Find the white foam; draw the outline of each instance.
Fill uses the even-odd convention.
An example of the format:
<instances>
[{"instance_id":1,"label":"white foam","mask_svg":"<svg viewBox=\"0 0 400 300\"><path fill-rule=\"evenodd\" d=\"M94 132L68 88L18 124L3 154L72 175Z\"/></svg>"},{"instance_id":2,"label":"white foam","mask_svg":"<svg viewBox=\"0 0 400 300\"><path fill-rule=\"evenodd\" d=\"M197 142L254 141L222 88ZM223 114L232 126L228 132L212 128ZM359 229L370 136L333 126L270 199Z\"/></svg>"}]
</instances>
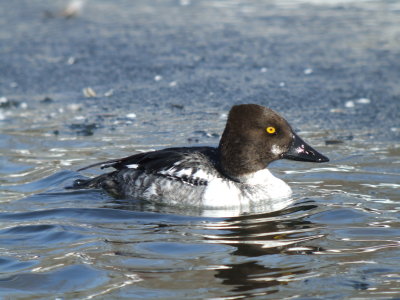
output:
<instances>
[{"instance_id":1,"label":"white foam","mask_svg":"<svg viewBox=\"0 0 400 300\"><path fill-rule=\"evenodd\" d=\"M313 73L313 69L309 68L307 68L303 71L305 75L309 75Z\"/></svg>"},{"instance_id":2,"label":"white foam","mask_svg":"<svg viewBox=\"0 0 400 300\"><path fill-rule=\"evenodd\" d=\"M358 103L363 104L368 104L372 101L370 99L366 98L361 98L355 101Z\"/></svg>"}]
</instances>

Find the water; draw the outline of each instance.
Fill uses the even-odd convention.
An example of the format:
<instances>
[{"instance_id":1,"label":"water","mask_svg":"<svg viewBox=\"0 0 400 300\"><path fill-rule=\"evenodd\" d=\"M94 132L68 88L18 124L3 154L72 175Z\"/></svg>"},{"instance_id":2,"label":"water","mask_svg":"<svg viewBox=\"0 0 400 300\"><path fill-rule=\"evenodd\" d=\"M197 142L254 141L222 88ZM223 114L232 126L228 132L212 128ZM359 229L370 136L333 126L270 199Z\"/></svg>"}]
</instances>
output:
<instances>
[{"instance_id":1,"label":"water","mask_svg":"<svg viewBox=\"0 0 400 300\"><path fill-rule=\"evenodd\" d=\"M46 1L40 3L2 2L3 11L0 35L0 84L0 131L0 299L238 299L400 299L400 241L399 204L400 196L399 61L399 2L348 1L331 2L327 6L314 1L257 2L225 1L160 1L156 3L120 1L99 1L87 3L82 14L75 18L48 17L44 10L57 11L64 2ZM271 165L272 172L289 183L294 191L295 204L277 212L260 212L244 215L224 211L214 212L165 206L113 198L100 190L81 191L65 190L75 179L100 174L101 170L89 170L81 175L75 171L84 165L141 151L181 145L217 145L230 105L241 102L254 102L269 106L283 114L303 138L332 160L322 165L281 160ZM91 86L97 97L86 98L81 90Z\"/></svg>"}]
</instances>

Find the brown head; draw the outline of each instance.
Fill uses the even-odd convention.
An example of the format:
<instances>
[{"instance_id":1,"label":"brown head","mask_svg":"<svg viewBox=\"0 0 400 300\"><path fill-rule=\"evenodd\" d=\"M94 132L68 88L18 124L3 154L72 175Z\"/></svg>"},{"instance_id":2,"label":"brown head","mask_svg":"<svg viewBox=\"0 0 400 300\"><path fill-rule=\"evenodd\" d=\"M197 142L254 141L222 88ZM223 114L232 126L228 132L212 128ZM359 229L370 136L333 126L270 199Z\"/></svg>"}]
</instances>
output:
<instances>
[{"instance_id":1,"label":"brown head","mask_svg":"<svg viewBox=\"0 0 400 300\"><path fill-rule=\"evenodd\" d=\"M243 104L234 106L230 110L226 126L220 141L219 147L222 171L228 176L235 178L264 169L273 161L284 158L299 160L318 162L329 161L326 157L322 155L308 145L297 136L285 119L271 109L255 104Z\"/></svg>"}]
</instances>

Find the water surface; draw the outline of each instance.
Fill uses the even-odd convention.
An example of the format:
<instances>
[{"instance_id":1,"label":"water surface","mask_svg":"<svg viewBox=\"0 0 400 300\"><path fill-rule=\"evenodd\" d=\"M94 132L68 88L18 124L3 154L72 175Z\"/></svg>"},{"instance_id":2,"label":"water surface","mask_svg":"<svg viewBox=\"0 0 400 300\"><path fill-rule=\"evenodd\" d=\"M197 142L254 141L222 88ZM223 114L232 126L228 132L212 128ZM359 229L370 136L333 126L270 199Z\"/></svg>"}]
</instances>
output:
<instances>
[{"instance_id":1,"label":"water surface","mask_svg":"<svg viewBox=\"0 0 400 300\"><path fill-rule=\"evenodd\" d=\"M396 299L400 298L399 221L400 179L399 72L399 2L349 1L329 1L329 5L314 1L256 1L251 3L239 1L136 1L89 1L77 18L66 19L46 12L56 12L65 4L61 1L23 2L4 2L1 35L0 110L0 298L11 299L243 299ZM85 165L142 151L182 145L217 145L230 105L251 102L268 106L282 113L302 137L332 160L322 165L281 160L271 165L272 172L289 183L294 191L294 204L280 211L236 215L231 212L212 213L195 208L170 207L131 200L115 199L100 190L78 191L64 189L76 179L101 173L96 169L80 174L74 171ZM92 87L97 97L85 97L82 88Z\"/></svg>"}]
</instances>

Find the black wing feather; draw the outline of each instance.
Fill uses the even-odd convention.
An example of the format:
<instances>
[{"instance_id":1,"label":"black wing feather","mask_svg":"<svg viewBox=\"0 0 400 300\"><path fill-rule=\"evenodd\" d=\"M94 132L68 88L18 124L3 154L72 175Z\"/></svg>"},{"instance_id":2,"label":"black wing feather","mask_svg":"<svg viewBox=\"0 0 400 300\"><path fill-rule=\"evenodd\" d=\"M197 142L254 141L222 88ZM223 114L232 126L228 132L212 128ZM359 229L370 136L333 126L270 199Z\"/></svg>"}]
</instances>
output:
<instances>
[{"instance_id":1,"label":"black wing feather","mask_svg":"<svg viewBox=\"0 0 400 300\"><path fill-rule=\"evenodd\" d=\"M196 152L204 155L210 158L212 163L216 162L217 154L217 149L210 147L181 147L177 148L169 148L161 150L142 153L137 154L127 157L93 164L78 170L79 171L85 170L94 167L99 166L103 169L104 168L112 167L119 170L127 168L127 165L136 164L138 165L137 169L144 170L148 172L152 172L173 167L175 163L182 162L185 168L190 167L199 167L196 164L196 160L186 161L185 157Z\"/></svg>"}]
</instances>

